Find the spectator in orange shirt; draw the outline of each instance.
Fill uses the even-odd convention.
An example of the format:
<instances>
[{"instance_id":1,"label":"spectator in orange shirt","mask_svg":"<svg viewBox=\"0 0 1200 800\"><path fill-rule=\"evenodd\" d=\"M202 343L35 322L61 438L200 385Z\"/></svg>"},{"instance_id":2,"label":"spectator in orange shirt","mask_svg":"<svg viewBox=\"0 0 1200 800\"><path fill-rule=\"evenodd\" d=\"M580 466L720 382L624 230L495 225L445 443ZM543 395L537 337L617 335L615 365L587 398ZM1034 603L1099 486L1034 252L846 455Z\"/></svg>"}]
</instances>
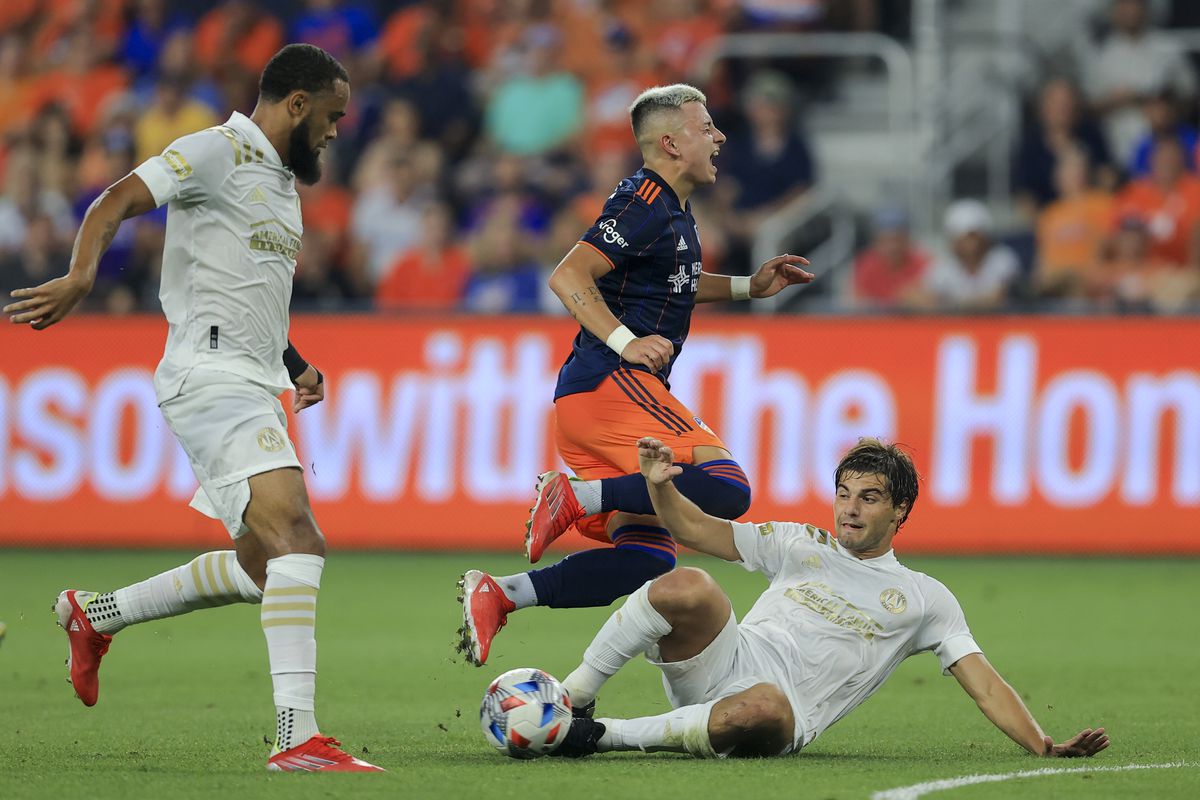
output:
<instances>
[{"instance_id":1,"label":"spectator in orange shirt","mask_svg":"<svg viewBox=\"0 0 1200 800\"><path fill-rule=\"evenodd\" d=\"M420 310L443 311L455 308L462 297L465 284L470 274L470 265L465 251L453 243L453 221L450 209L444 203L434 203L424 211L419 244L403 252L389 267L376 289L375 296L376 307L383 310Z\"/></svg>"},{"instance_id":2,"label":"spectator in orange shirt","mask_svg":"<svg viewBox=\"0 0 1200 800\"><path fill-rule=\"evenodd\" d=\"M195 50L199 62L212 73L221 73L231 61L249 74L258 75L270 59L283 45L283 29L279 22L247 0L227 0L200 19L195 31Z\"/></svg>"},{"instance_id":3,"label":"spectator in orange shirt","mask_svg":"<svg viewBox=\"0 0 1200 800\"><path fill-rule=\"evenodd\" d=\"M590 155L613 152L629 154L634 148L629 133L629 109L632 103L644 89L657 83L656 76L644 68L642 53L630 29L618 24L612 24L605 33L603 49L600 60L605 69L587 86L585 104L586 123L584 129Z\"/></svg>"},{"instance_id":4,"label":"spectator in orange shirt","mask_svg":"<svg viewBox=\"0 0 1200 800\"><path fill-rule=\"evenodd\" d=\"M1150 255L1156 259L1179 264L1198 262L1197 238L1200 233L1200 180L1186 173L1184 153L1179 139L1173 135L1165 135L1156 140L1151 161L1151 173L1149 177L1130 182L1118 197L1118 214L1123 217L1130 215L1138 216L1146 220L1151 240Z\"/></svg>"},{"instance_id":5,"label":"spectator in orange shirt","mask_svg":"<svg viewBox=\"0 0 1200 800\"><path fill-rule=\"evenodd\" d=\"M1058 199L1043 209L1037 220L1037 258L1034 289L1041 295L1060 297L1077 297L1083 295L1089 274L1096 270L1101 255L1100 250L1111 229L1114 201L1110 194L1091 187L1088 155L1080 148L1069 148L1060 154L1054 175Z\"/></svg>"},{"instance_id":6,"label":"spectator in orange shirt","mask_svg":"<svg viewBox=\"0 0 1200 800\"><path fill-rule=\"evenodd\" d=\"M854 265L852 291L853 302L857 307L879 309L908 305L911 296L920 291L931 257L909 237L909 216L899 208L883 208L876 213L874 219L874 236L871 246L859 254Z\"/></svg>"},{"instance_id":7,"label":"spectator in orange shirt","mask_svg":"<svg viewBox=\"0 0 1200 800\"><path fill-rule=\"evenodd\" d=\"M1088 295L1099 307L1136 312L1175 312L1200 299L1200 267L1168 263L1152 255L1152 237L1146 221L1135 215L1125 215L1119 221L1113 239L1111 256L1088 283Z\"/></svg>"}]
</instances>

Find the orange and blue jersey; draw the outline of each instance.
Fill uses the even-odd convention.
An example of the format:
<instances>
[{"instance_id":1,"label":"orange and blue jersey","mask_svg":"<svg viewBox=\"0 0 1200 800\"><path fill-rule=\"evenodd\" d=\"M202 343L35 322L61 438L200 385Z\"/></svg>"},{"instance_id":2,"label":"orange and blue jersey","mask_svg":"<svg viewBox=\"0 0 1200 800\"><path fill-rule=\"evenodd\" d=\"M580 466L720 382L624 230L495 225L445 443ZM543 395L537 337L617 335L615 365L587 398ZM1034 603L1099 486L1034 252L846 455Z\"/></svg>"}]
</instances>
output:
<instances>
[{"instance_id":1,"label":"orange and blue jersey","mask_svg":"<svg viewBox=\"0 0 1200 800\"><path fill-rule=\"evenodd\" d=\"M579 243L596 250L613 268L597 280L597 285L610 311L637 336L660 335L675 346L671 360L657 375L666 386L673 362L679 356L688 333L702 269L702 256L698 229L688 203L681 206L673 190L660 175L644 167L630 177L623 179L606 202L602 213ZM554 399L594 389L619 368L649 372L643 365L622 363L618 355L597 337L582 327L559 374Z\"/></svg>"}]
</instances>

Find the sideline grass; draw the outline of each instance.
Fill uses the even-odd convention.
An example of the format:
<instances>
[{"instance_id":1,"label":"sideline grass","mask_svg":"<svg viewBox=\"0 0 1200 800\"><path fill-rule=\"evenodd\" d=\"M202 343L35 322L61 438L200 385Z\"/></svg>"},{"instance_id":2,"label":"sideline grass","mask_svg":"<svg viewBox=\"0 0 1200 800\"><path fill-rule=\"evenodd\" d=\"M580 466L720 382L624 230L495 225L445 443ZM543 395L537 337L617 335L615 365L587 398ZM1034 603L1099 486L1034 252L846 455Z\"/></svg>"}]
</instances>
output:
<instances>
[{"instance_id":1,"label":"sideline grass","mask_svg":"<svg viewBox=\"0 0 1200 800\"><path fill-rule=\"evenodd\" d=\"M492 664L477 670L454 660L451 648L460 608L454 601L454 580L467 567L516 572L522 563L510 555L337 554L326 569L319 606L319 716L324 730L391 771L383 776L269 776L263 768L273 721L265 648L255 607L231 607L138 626L120 634L104 664L99 706L85 710L64 681L65 636L53 624L49 606L60 588L110 589L184 562L192 553L50 552L0 550L0 618L9 628L0 650L0 798L373 798L377 797L600 798L867 798L875 791L975 773L1004 773L1043 767L1198 762L1200 649L1195 618L1200 602L1200 561L1061 559L906 559L907 564L942 579L959 597L973 631L989 658L1020 692L1047 731L1057 739L1097 723L1108 727L1114 743L1091 762L1049 762L1027 757L984 719L953 679L940 677L935 658L927 653L907 661L878 694L798 756L778 760L716 763L669 755L608 754L581 762L516 762L498 756L484 744L477 722L478 701L490 677L515 666L539 666L560 677L570 670L608 610L530 610L514 616L494 647ZM1200 767L1132 772L1088 772L965 787L936 797L1200 797ZM631 717L667 709L657 673L640 659L614 679L601 697L601 714ZM710 559L694 559L729 591L740 617L764 585L762 578Z\"/></svg>"}]
</instances>

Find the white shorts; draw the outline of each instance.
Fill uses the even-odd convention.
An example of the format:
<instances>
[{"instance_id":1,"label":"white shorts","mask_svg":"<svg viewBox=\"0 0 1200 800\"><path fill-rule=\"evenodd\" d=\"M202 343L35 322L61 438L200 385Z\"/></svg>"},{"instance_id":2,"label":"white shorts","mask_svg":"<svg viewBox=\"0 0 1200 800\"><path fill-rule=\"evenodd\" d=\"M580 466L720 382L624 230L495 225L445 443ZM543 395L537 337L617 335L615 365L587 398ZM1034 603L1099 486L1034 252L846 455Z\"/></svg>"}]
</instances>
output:
<instances>
[{"instance_id":1,"label":"white shorts","mask_svg":"<svg viewBox=\"0 0 1200 800\"><path fill-rule=\"evenodd\" d=\"M248 477L281 468L301 468L292 443L287 436L287 420L279 400L266 388L233 374L198 368L188 374L179 393L159 406L167 423L187 454L200 485L190 505L205 515L220 520L234 539L246 532L242 517L251 498Z\"/></svg>"},{"instance_id":2,"label":"white shorts","mask_svg":"<svg viewBox=\"0 0 1200 800\"><path fill-rule=\"evenodd\" d=\"M747 634L739 625L732 610L724 627L713 641L701 652L689 659L673 662L661 662L657 644L644 653L647 660L662 671L664 689L673 708L706 703L734 695L760 683L776 685L788 698L796 721L792 744L784 753L798 751L805 742L800 710L793 694L790 678L781 670L772 653L759 639Z\"/></svg>"}]
</instances>

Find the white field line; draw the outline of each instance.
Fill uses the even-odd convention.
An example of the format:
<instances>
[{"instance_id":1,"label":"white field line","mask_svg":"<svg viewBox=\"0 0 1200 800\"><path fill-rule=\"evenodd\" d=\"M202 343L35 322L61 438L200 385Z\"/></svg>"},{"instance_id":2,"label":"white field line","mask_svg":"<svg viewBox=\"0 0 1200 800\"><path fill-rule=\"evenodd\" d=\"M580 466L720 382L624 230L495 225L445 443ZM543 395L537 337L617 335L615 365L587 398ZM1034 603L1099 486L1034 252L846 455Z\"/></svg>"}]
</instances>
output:
<instances>
[{"instance_id":1,"label":"white field line","mask_svg":"<svg viewBox=\"0 0 1200 800\"><path fill-rule=\"evenodd\" d=\"M1052 775L1076 773L1113 772L1139 770L1195 767L1200 765L1186 762L1173 762L1158 764L1132 764L1120 766L1076 767L1051 767L1000 774L978 774L927 782L878 792L871 795L871 800L914 800L930 793L954 789L970 785Z\"/></svg>"}]
</instances>

